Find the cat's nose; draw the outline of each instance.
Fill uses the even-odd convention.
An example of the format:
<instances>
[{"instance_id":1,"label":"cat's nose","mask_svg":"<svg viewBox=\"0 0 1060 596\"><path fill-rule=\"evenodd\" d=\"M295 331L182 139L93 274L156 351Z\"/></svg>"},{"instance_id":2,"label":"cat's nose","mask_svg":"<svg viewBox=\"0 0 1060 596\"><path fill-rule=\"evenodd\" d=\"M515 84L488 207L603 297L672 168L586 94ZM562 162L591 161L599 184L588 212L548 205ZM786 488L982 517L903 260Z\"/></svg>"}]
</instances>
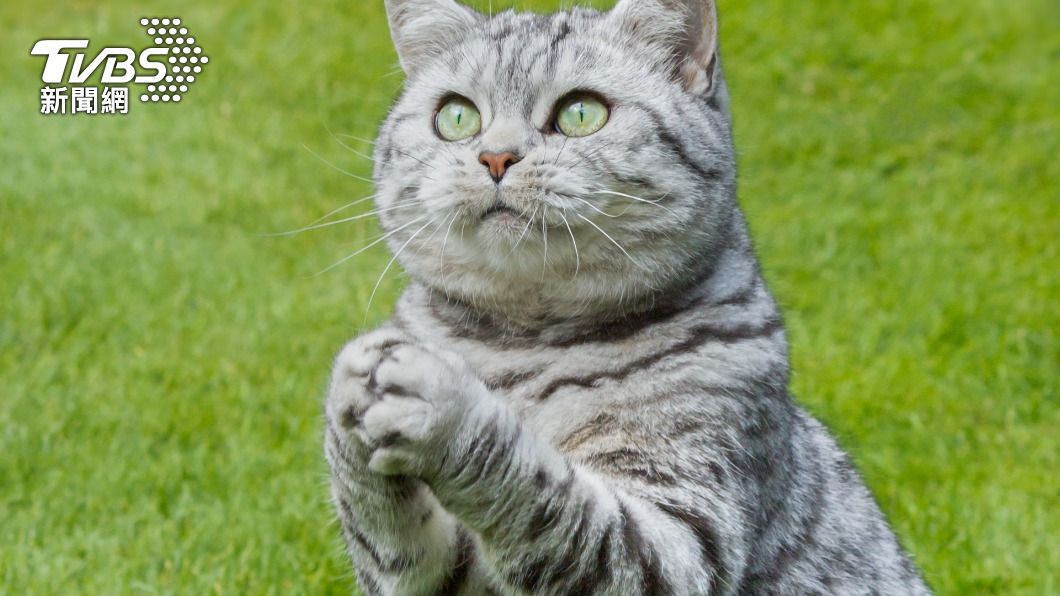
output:
<instances>
[{"instance_id":1,"label":"cat's nose","mask_svg":"<svg viewBox=\"0 0 1060 596\"><path fill-rule=\"evenodd\" d=\"M513 165L521 160L522 158L511 152L496 153L492 152L482 152L479 157L479 162L487 167L493 180L498 183L502 180L507 170Z\"/></svg>"}]
</instances>

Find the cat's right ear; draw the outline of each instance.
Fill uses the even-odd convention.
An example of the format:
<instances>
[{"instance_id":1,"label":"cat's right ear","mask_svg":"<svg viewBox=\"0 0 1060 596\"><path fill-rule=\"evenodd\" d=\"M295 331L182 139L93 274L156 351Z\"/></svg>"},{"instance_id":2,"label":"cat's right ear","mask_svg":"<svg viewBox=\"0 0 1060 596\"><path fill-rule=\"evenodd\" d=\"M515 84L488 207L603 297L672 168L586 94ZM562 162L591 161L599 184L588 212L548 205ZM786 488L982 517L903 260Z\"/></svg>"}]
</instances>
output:
<instances>
[{"instance_id":1,"label":"cat's right ear","mask_svg":"<svg viewBox=\"0 0 1060 596\"><path fill-rule=\"evenodd\" d=\"M701 95L710 95L717 89L720 75L720 68L718 56L718 20L715 0L620 0L610 14L617 27L655 48L661 58L673 71L674 78L690 92Z\"/></svg>"},{"instance_id":2,"label":"cat's right ear","mask_svg":"<svg viewBox=\"0 0 1060 596\"><path fill-rule=\"evenodd\" d=\"M385 6L392 38L403 70L408 74L415 72L427 59L448 47L468 29L475 26L482 16L452 0L385 0Z\"/></svg>"}]
</instances>

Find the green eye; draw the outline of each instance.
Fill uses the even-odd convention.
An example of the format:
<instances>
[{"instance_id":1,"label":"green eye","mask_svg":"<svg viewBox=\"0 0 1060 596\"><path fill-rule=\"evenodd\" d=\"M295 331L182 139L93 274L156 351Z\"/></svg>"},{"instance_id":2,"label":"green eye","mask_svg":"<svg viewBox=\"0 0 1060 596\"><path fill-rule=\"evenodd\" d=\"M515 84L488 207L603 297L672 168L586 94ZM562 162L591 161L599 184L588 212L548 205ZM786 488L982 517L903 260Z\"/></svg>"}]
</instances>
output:
<instances>
[{"instance_id":1,"label":"green eye","mask_svg":"<svg viewBox=\"0 0 1060 596\"><path fill-rule=\"evenodd\" d=\"M590 135L598 131L607 123L609 116L609 110L600 100L588 95L579 95L565 100L560 106L556 121L556 125L560 132L569 137L582 137Z\"/></svg>"},{"instance_id":2,"label":"green eye","mask_svg":"<svg viewBox=\"0 0 1060 596\"><path fill-rule=\"evenodd\" d=\"M466 139L478 133L481 128L481 117L479 111L469 100L462 98L453 98L446 101L438 111L435 120L435 127L439 135L447 141L457 141Z\"/></svg>"}]
</instances>

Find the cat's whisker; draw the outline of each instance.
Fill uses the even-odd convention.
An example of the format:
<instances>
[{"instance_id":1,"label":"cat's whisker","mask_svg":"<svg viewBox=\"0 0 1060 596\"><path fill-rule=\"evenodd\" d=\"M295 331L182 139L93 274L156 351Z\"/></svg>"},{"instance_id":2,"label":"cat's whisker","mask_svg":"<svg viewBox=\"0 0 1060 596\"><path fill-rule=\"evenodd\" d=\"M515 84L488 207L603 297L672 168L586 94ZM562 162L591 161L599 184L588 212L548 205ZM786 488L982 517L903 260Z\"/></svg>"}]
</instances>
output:
<instances>
[{"instance_id":1,"label":"cat's whisker","mask_svg":"<svg viewBox=\"0 0 1060 596\"><path fill-rule=\"evenodd\" d=\"M564 139L560 149L557 153L556 157L553 163L553 167L554 166L558 165L559 160L563 153L567 145L569 137L564 137Z\"/></svg>"},{"instance_id":2,"label":"cat's whisker","mask_svg":"<svg viewBox=\"0 0 1060 596\"><path fill-rule=\"evenodd\" d=\"M401 155L420 163L425 168L427 172L434 172L438 167L437 165L433 165L399 149L393 148L393 151ZM439 182L434 178L427 173L421 173L420 175L423 179L435 182ZM451 150L446 147L447 152L452 156Z\"/></svg>"},{"instance_id":3,"label":"cat's whisker","mask_svg":"<svg viewBox=\"0 0 1060 596\"><path fill-rule=\"evenodd\" d=\"M361 214L323 223L308 226L298 229L284 232L264 234L265 237L283 237L325 228L367 218L385 213L402 209L410 206L419 200L411 200L411 201L393 205L389 207L377 209Z\"/></svg>"},{"instance_id":4,"label":"cat's whisker","mask_svg":"<svg viewBox=\"0 0 1060 596\"><path fill-rule=\"evenodd\" d=\"M587 160L595 157L608 148L615 144L615 141L610 141L599 144L589 151L583 154L579 155L576 154L576 159L563 164L565 167L572 168L580 165Z\"/></svg>"},{"instance_id":5,"label":"cat's whisker","mask_svg":"<svg viewBox=\"0 0 1060 596\"><path fill-rule=\"evenodd\" d=\"M427 225L435 224L435 229L429 236L420 243L420 246L410 246L410 247L414 254L418 256L422 255L421 249L429 246L431 242L440 232L445 226L445 221L447 218L444 217L440 218L431 218ZM407 272L403 272L404 277L408 276ZM422 229L417 232L418 234Z\"/></svg>"},{"instance_id":6,"label":"cat's whisker","mask_svg":"<svg viewBox=\"0 0 1060 596\"><path fill-rule=\"evenodd\" d=\"M620 250L636 267L643 268L643 266L631 256L627 250L610 235L600 227L589 219L577 213L573 213L598 231Z\"/></svg>"},{"instance_id":7,"label":"cat's whisker","mask_svg":"<svg viewBox=\"0 0 1060 596\"><path fill-rule=\"evenodd\" d=\"M586 200L579 197L573 196L565 196L568 198L581 202L585 204L593 210L602 215L609 218L615 218L620 217L621 214L617 215L608 213L602 210L594 205L590 202Z\"/></svg>"},{"instance_id":8,"label":"cat's whisker","mask_svg":"<svg viewBox=\"0 0 1060 596\"><path fill-rule=\"evenodd\" d=\"M548 255L547 212L548 206L544 205L542 213L541 224L543 240L543 254L542 275L541 280L544 281L547 272L548 264Z\"/></svg>"},{"instance_id":9,"label":"cat's whisker","mask_svg":"<svg viewBox=\"0 0 1060 596\"><path fill-rule=\"evenodd\" d=\"M445 225L446 217L440 218L432 218L430 223L438 223L435 229L427 239L425 243L428 243L435 238Z\"/></svg>"},{"instance_id":10,"label":"cat's whisker","mask_svg":"<svg viewBox=\"0 0 1060 596\"><path fill-rule=\"evenodd\" d=\"M372 161L372 156L362 152L346 143L340 138L341 135L332 131L330 127L324 122L324 127L333 140L341 146L354 154L367 160Z\"/></svg>"},{"instance_id":11,"label":"cat's whisker","mask_svg":"<svg viewBox=\"0 0 1060 596\"><path fill-rule=\"evenodd\" d=\"M381 236L347 256L313 275L315 277L323 274L345 263L387 239L393 235L410 226L423 220L426 216L421 216L402 225Z\"/></svg>"},{"instance_id":12,"label":"cat's whisker","mask_svg":"<svg viewBox=\"0 0 1060 596\"><path fill-rule=\"evenodd\" d=\"M434 238L436 237L445 226L445 222L448 218L444 216L440 218L432 218L429 223L436 224L435 228L431 235L423 241L419 247L413 247L412 250L417 257L422 255L421 249L429 246Z\"/></svg>"},{"instance_id":13,"label":"cat's whisker","mask_svg":"<svg viewBox=\"0 0 1060 596\"><path fill-rule=\"evenodd\" d=\"M338 166L324 158L304 144L303 143L303 148L326 165L347 176L364 182L370 183L374 182L371 179L352 173Z\"/></svg>"},{"instance_id":14,"label":"cat's whisker","mask_svg":"<svg viewBox=\"0 0 1060 596\"><path fill-rule=\"evenodd\" d=\"M442 276L443 283L450 278L449 272L445 267L445 248L449 240L449 233L453 233L453 225L457 223L458 218L460 218L460 212L454 213L445 230L445 237L442 241L442 249L439 256L439 267L438 269Z\"/></svg>"},{"instance_id":15,"label":"cat's whisker","mask_svg":"<svg viewBox=\"0 0 1060 596\"><path fill-rule=\"evenodd\" d=\"M569 232L576 259L576 269L573 277L577 277L577 275L580 270L580 256L576 240L572 229L562 209L560 211L560 216Z\"/></svg>"},{"instance_id":16,"label":"cat's whisker","mask_svg":"<svg viewBox=\"0 0 1060 596\"><path fill-rule=\"evenodd\" d=\"M651 205L661 208L674 215L678 215L674 211L663 205L658 201L649 200L622 192L607 190L598 190L593 192L593 194L605 194L623 197L634 201Z\"/></svg>"},{"instance_id":17,"label":"cat's whisker","mask_svg":"<svg viewBox=\"0 0 1060 596\"><path fill-rule=\"evenodd\" d=\"M376 143L376 141L369 139L356 136L351 134L345 133L336 133L336 137L337 136L350 139L369 144L374 146Z\"/></svg>"},{"instance_id":18,"label":"cat's whisker","mask_svg":"<svg viewBox=\"0 0 1060 596\"><path fill-rule=\"evenodd\" d=\"M439 271L445 272L445 257L448 240L454 224L459 215L459 212L455 212L450 220L445 236L444 236L440 251L439 266Z\"/></svg>"},{"instance_id":19,"label":"cat's whisker","mask_svg":"<svg viewBox=\"0 0 1060 596\"><path fill-rule=\"evenodd\" d=\"M387 264L374 286L365 309L365 325L367 322L367 317L376 294L383 280L390 269L405 249L420 233L432 224L435 220L431 219L423 226L414 232L396 252Z\"/></svg>"},{"instance_id":20,"label":"cat's whisker","mask_svg":"<svg viewBox=\"0 0 1060 596\"><path fill-rule=\"evenodd\" d=\"M371 142L355 136L341 133L332 133L329 129L329 133L338 144L359 156L372 161L373 157L354 148L341 140L341 137L349 138L355 140L363 142ZM413 155L395 147L391 148L394 152L409 158L432 170L436 167ZM434 180L427 175L422 175L425 179Z\"/></svg>"},{"instance_id":21,"label":"cat's whisker","mask_svg":"<svg viewBox=\"0 0 1060 596\"><path fill-rule=\"evenodd\" d=\"M536 206L534 210L528 218L527 223L511 250L508 252L508 257L512 256L518 248L521 243L532 226L534 222L537 210Z\"/></svg>"},{"instance_id":22,"label":"cat's whisker","mask_svg":"<svg viewBox=\"0 0 1060 596\"><path fill-rule=\"evenodd\" d=\"M307 225L311 226L327 219L332 216L352 207L375 198L375 194L358 199L337 208L310 222Z\"/></svg>"}]
</instances>

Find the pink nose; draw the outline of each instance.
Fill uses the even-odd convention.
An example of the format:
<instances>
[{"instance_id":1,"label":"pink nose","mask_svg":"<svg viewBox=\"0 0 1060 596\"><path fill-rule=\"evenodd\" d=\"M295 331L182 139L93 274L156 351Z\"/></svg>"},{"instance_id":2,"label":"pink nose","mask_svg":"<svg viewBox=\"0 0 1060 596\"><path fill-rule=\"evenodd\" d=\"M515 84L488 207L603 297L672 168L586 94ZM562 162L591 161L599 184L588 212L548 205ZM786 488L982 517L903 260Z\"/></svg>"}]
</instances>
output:
<instances>
[{"instance_id":1,"label":"pink nose","mask_svg":"<svg viewBox=\"0 0 1060 596\"><path fill-rule=\"evenodd\" d=\"M488 152L482 152L479 157L479 161L488 168L491 176L494 181L499 183L502 179L508 169L513 165L521 160L520 157L511 152L496 153Z\"/></svg>"}]
</instances>

